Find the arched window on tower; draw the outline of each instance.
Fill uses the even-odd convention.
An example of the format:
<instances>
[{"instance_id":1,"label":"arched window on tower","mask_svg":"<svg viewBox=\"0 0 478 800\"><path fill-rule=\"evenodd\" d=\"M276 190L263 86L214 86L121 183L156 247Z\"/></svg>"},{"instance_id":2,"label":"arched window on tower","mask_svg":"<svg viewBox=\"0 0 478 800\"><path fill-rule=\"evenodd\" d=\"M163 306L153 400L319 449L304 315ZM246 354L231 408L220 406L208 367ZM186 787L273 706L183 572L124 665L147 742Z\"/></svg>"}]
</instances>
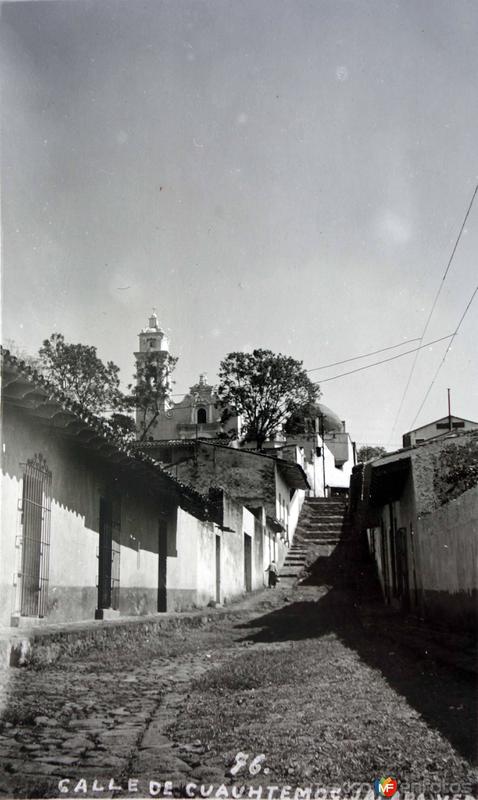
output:
<instances>
[{"instance_id":1,"label":"arched window on tower","mask_svg":"<svg viewBox=\"0 0 478 800\"><path fill-rule=\"evenodd\" d=\"M155 347L155 339L149 339L148 342L149 348L152 349Z\"/></svg>"},{"instance_id":2,"label":"arched window on tower","mask_svg":"<svg viewBox=\"0 0 478 800\"><path fill-rule=\"evenodd\" d=\"M199 408L197 411L197 423L200 424L205 424L207 421L207 413L205 408Z\"/></svg>"}]
</instances>

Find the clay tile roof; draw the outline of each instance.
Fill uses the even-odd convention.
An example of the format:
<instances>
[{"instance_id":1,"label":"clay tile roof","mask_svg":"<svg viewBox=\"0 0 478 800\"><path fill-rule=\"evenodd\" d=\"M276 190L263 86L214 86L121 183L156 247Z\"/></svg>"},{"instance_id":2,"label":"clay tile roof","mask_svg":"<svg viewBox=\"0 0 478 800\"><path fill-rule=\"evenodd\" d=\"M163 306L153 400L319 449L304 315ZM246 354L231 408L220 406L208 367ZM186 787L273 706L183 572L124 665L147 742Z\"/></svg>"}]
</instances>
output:
<instances>
[{"instance_id":1,"label":"clay tile roof","mask_svg":"<svg viewBox=\"0 0 478 800\"><path fill-rule=\"evenodd\" d=\"M91 447L104 458L133 471L143 468L178 497L181 505L181 499L195 515L205 519L209 516L209 499L187 484L181 482L171 475L153 458L137 450L133 443L126 441L121 435L114 433L105 421L93 414L86 408L70 398L27 363L12 355L7 349L0 347L3 380L2 397L5 404L13 403L14 393L11 388L21 380L26 387L30 387L29 396L30 402L27 407L23 406L23 411L33 417L41 417L41 410L48 407L52 417L60 412L64 412L71 422L75 420L84 423L84 428L94 434L96 442L104 446L102 451L90 444L90 440L82 440L81 445L86 448ZM79 437L78 430L73 436Z\"/></svg>"}]
</instances>

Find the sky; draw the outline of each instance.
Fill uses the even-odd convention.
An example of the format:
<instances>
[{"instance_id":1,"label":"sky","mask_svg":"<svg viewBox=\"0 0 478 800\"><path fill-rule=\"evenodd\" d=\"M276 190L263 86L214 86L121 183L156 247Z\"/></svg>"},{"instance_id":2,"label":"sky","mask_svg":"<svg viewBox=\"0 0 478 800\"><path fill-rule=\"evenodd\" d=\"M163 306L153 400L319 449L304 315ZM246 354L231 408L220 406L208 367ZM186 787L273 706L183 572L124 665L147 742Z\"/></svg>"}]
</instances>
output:
<instances>
[{"instance_id":1,"label":"sky","mask_svg":"<svg viewBox=\"0 0 478 800\"><path fill-rule=\"evenodd\" d=\"M474 203L446 279L441 282L478 179L478 3L474 0L63 0L57 2L7 2L1 6L3 97L2 170L2 336L32 354L54 330L70 341L95 345L101 358L119 364L124 385L132 379L137 336L154 306L178 359L174 392L184 393L203 371L214 384L221 359L229 352L264 347L299 359L321 385L323 402L337 412L356 442L399 447L402 433L409 430L448 345L446 341L421 350L395 426L415 354L333 380L327 378L415 347L418 343L337 367L323 366L421 336L437 291L442 288L423 343L454 332L477 284L478 198ZM469 309L414 427L447 414L447 388L451 387L452 413L478 421L477 339L478 295Z\"/></svg>"}]
</instances>

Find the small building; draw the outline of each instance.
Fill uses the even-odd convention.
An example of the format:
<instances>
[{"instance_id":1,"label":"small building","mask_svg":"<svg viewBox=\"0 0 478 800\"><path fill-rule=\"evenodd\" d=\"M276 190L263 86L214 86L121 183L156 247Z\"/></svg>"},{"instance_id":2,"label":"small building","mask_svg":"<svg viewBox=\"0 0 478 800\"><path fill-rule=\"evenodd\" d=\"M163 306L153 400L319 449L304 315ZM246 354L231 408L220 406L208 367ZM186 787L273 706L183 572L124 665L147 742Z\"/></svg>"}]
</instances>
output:
<instances>
[{"instance_id":1,"label":"small building","mask_svg":"<svg viewBox=\"0 0 478 800\"><path fill-rule=\"evenodd\" d=\"M402 440L404 448L420 444L432 438L445 435L452 431L469 431L478 429L478 422L474 422L466 419L451 415L439 419L403 434Z\"/></svg>"},{"instance_id":2,"label":"small building","mask_svg":"<svg viewBox=\"0 0 478 800\"><path fill-rule=\"evenodd\" d=\"M267 452L271 449L277 449L278 455L300 462L306 473L311 489L312 496L321 497L348 494L352 469L355 464L355 446L346 428L346 423L333 411L322 403L317 403L314 408L314 416L306 420L297 433L284 435L284 440L266 444ZM300 448L300 455L296 453L296 448Z\"/></svg>"},{"instance_id":3,"label":"small building","mask_svg":"<svg viewBox=\"0 0 478 800\"><path fill-rule=\"evenodd\" d=\"M214 601L220 602L264 585L264 530L253 513L220 490L209 487L205 495L168 473L151 456L136 451L112 433L105 421L99 419L58 390L24 363L2 350L2 446L0 572L0 626L21 625L40 619L52 622L134 615L184 609Z\"/></svg>"},{"instance_id":4,"label":"small building","mask_svg":"<svg viewBox=\"0 0 478 800\"><path fill-rule=\"evenodd\" d=\"M428 619L466 629L476 630L478 613L478 430L445 435L357 466L352 479L351 506L357 530L366 530L371 554L375 561L385 601L391 605L414 612Z\"/></svg>"},{"instance_id":5,"label":"small building","mask_svg":"<svg viewBox=\"0 0 478 800\"><path fill-rule=\"evenodd\" d=\"M266 550L268 561L274 559L281 564L292 540L305 493L310 487L305 473L300 464L258 451L229 446L222 443L205 440L173 441L158 441L138 444L142 451L150 454L161 462L166 469L179 480L193 486L198 492L207 492L210 486L219 486L237 503L253 511L260 520L268 540Z\"/></svg>"},{"instance_id":6,"label":"small building","mask_svg":"<svg viewBox=\"0 0 478 800\"><path fill-rule=\"evenodd\" d=\"M197 383L190 387L189 392L178 402L174 402L166 396L158 418L148 430L146 438L152 440L210 438L236 436L240 435L240 421L238 417L225 415L219 407L213 385L208 384L206 374L201 374ZM137 365L143 363L153 354L160 368L169 356L169 342L158 322L157 314L153 312L148 321L148 325L139 332L139 350L134 353ZM143 422L137 412L137 428L140 436ZM165 377L165 394L169 394L171 387Z\"/></svg>"}]
</instances>

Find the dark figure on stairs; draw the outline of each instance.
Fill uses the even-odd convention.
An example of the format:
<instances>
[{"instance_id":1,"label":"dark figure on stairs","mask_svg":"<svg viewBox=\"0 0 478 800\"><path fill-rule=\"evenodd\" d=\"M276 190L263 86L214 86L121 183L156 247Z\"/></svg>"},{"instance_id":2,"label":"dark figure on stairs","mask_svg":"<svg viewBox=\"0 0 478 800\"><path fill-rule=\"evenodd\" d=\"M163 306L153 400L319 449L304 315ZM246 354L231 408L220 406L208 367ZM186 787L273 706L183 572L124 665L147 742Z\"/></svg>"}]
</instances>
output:
<instances>
[{"instance_id":1,"label":"dark figure on stairs","mask_svg":"<svg viewBox=\"0 0 478 800\"><path fill-rule=\"evenodd\" d=\"M278 581L278 572L277 565L273 559L268 568L264 571L268 572L268 584L269 588L274 588Z\"/></svg>"}]
</instances>

